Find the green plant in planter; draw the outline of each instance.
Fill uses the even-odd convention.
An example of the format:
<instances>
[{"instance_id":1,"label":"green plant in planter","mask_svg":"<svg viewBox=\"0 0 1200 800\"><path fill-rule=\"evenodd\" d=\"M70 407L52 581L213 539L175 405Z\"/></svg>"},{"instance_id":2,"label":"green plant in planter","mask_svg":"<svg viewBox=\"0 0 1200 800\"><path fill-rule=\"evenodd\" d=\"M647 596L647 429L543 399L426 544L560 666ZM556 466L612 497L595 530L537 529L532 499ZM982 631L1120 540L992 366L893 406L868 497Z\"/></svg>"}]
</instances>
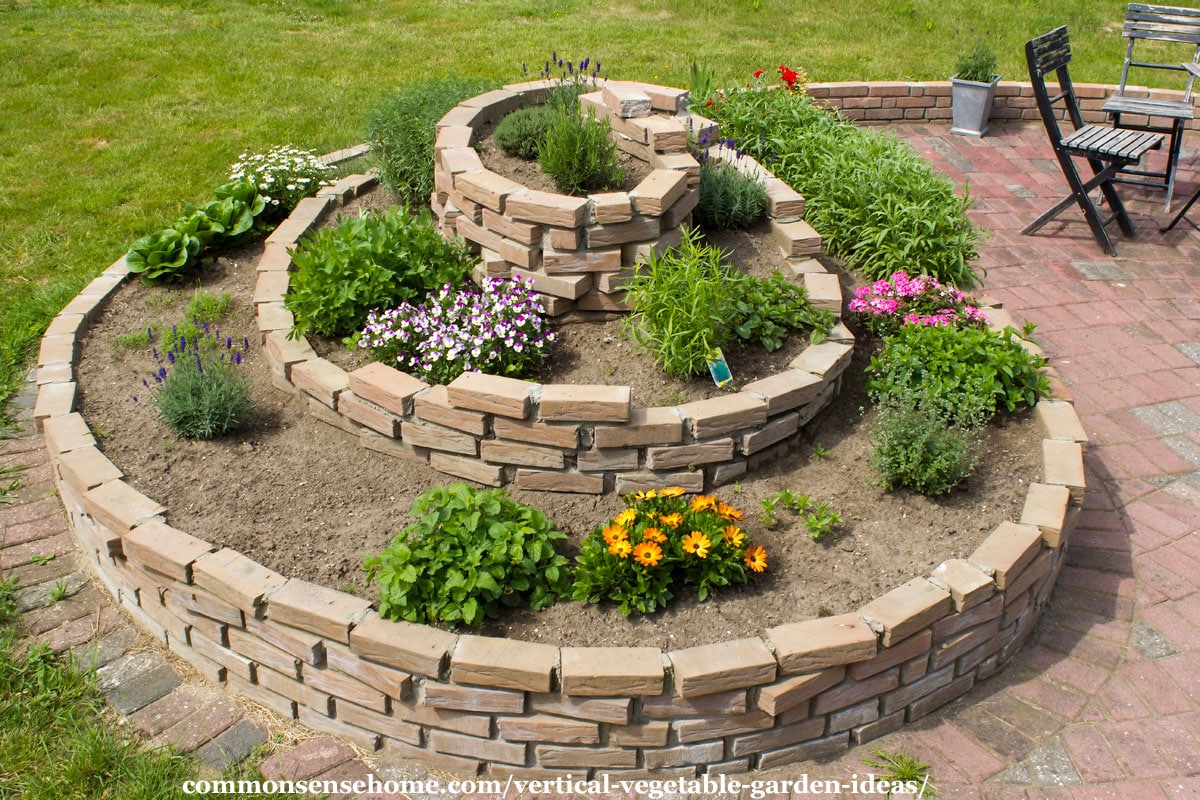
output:
<instances>
[{"instance_id":1,"label":"green plant in planter","mask_svg":"<svg viewBox=\"0 0 1200 800\"><path fill-rule=\"evenodd\" d=\"M567 103L560 108L553 110L538 152L539 165L562 193L572 195L618 188L625 180L625 171L619 166L616 145L611 138L607 121L596 118L594 110L589 109L586 116L582 116L578 105Z\"/></svg>"},{"instance_id":2,"label":"green plant in planter","mask_svg":"<svg viewBox=\"0 0 1200 800\"><path fill-rule=\"evenodd\" d=\"M700 168L700 200L694 212L694 219L701 228L708 230L732 230L749 228L765 216L768 200L765 185L762 180L742 174L734 164L727 161L704 160Z\"/></svg>"},{"instance_id":3,"label":"green plant in planter","mask_svg":"<svg viewBox=\"0 0 1200 800\"><path fill-rule=\"evenodd\" d=\"M990 44L982 38L977 38L970 48L960 51L957 59L954 76L959 80L981 83L991 83L996 73L997 65L997 56Z\"/></svg>"},{"instance_id":4,"label":"green plant in planter","mask_svg":"<svg viewBox=\"0 0 1200 800\"><path fill-rule=\"evenodd\" d=\"M547 105L522 108L507 114L496 127L493 136L495 143L508 154L529 160L536 159L540 148L545 140L548 127L553 117L554 110Z\"/></svg>"},{"instance_id":5,"label":"green plant in planter","mask_svg":"<svg viewBox=\"0 0 1200 800\"><path fill-rule=\"evenodd\" d=\"M386 619L473 625L498 615L503 608L527 603L534 611L551 605L572 586L567 559L556 551L556 543L566 539L539 510L513 501L502 489L478 490L462 483L435 488L418 497L412 508L421 518L405 530L380 554L363 560L368 579L380 582L379 614Z\"/></svg>"}]
</instances>

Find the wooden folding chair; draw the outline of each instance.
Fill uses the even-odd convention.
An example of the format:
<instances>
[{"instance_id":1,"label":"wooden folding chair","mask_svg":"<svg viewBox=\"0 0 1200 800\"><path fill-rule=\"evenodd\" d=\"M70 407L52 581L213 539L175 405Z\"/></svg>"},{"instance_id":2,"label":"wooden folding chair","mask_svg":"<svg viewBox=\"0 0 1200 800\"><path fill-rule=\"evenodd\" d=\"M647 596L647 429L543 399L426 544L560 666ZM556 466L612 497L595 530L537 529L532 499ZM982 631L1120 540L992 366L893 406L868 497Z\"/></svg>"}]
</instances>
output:
<instances>
[{"instance_id":1,"label":"wooden folding chair","mask_svg":"<svg viewBox=\"0 0 1200 800\"><path fill-rule=\"evenodd\" d=\"M1200 63L1200 9L1133 3L1129 3L1122 33L1127 43L1118 92L1106 101L1101 110L1111 114L1114 127L1167 134L1170 138L1166 164L1162 170L1134 168L1124 170L1116 181L1166 189L1165 211L1170 211L1177 167L1185 126L1195 117L1191 98L1195 77L1182 62L1185 51L1182 47L1173 63L1161 63L1150 58L1164 58L1170 43L1191 46L1186 51L1193 65ZM1165 70L1187 73L1186 86L1182 100L1157 100L1139 96L1144 90L1129 90L1127 86L1131 67L1140 71ZM1136 49L1142 56L1135 56L1135 44L1144 43L1159 43L1154 55L1146 53L1153 45L1143 44Z\"/></svg>"},{"instance_id":2,"label":"wooden folding chair","mask_svg":"<svg viewBox=\"0 0 1200 800\"><path fill-rule=\"evenodd\" d=\"M1074 203L1080 207L1096 240L1107 254L1116 256L1116 249L1103 228L1115 218L1125 236L1135 238L1135 233L1128 214L1113 185L1118 172L1138 163L1146 152L1162 147L1162 134L1084 123L1068 69L1071 55L1066 25L1026 42L1026 57L1038 109L1056 157L1070 188L1070 194L1024 229L1022 234L1031 235ZM1113 213L1108 219L1102 219L1089 193L1098 187ZM1088 181L1083 181L1074 161L1075 156L1086 160L1094 174ZM1059 125L1059 110L1055 105L1061 103L1073 130L1064 134ZM1050 96L1046 78L1052 72L1057 82L1058 93Z\"/></svg>"}]
</instances>

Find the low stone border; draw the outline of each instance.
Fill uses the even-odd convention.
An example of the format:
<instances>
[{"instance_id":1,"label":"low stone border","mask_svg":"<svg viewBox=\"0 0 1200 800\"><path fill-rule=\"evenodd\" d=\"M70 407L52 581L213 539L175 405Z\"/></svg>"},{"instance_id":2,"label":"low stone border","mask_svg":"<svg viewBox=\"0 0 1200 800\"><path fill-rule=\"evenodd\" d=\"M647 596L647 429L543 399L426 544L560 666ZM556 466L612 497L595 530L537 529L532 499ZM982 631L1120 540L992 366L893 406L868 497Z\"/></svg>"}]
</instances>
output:
<instances>
[{"instance_id":1,"label":"low stone border","mask_svg":"<svg viewBox=\"0 0 1200 800\"><path fill-rule=\"evenodd\" d=\"M1084 431L1069 399L1044 399L1035 409L1043 428L1043 482L1031 484L1020 521L1001 523L968 559L954 559L848 614L781 625L755 637L667 652L651 648L575 648L451 633L424 626L383 621L363 599L278 574L232 550L222 549L166 524L166 509L125 482L122 473L99 450L85 419L75 411L75 342L128 272L123 257L90 283L51 323L39 351L35 419L45 435L57 487L81 554L121 605L137 622L208 677L233 691L317 730L465 773L554 775L611 772L682 776L745 771L830 755L897 729L965 693L1008 661L1032 632L1057 578L1082 500ZM996 325L1005 323L1003 311L991 312Z\"/></svg>"}]
</instances>

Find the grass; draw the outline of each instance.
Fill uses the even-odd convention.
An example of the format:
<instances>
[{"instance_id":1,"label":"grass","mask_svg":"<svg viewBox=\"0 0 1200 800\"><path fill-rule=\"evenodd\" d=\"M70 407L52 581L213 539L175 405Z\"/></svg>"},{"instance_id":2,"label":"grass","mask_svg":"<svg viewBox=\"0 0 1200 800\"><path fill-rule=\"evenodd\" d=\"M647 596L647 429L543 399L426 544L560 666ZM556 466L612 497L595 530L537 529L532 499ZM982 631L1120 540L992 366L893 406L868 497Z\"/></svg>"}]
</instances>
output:
<instances>
[{"instance_id":1,"label":"grass","mask_svg":"<svg viewBox=\"0 0 1200 800\"><path fill-rule=\"evenodd\" d=\"M184 202L202 202L239 154L287 142L324 152L363 141L366 112L395 87L436 73L518 80L521 61L538 66L554 48L571 58L597 57L610 75L687 86L693 60L712 67L719 84L783 63L804 68L813 81L851 79L944 79L950 74L959 45L983 32L997 47L1002 75L1023 77L1023 41L1060 23L1072 26L1076 80L1116 82L1123 51L1119 31L1125 4L1114 0L1065 0L1053 4L980 6L967 0L855 0L842 4L774 0L630 2L607 14L580 0L482 0L468 7L453 2L297 0L264 3L239 0L110 0L84 4L59 0L0 0L0 62L6 64L0 78L0 293L6 323L0 327L0 407L17 386L48 320L94 275L122 255L132 241L177 217Z\"/></svg>"}]
</instances>

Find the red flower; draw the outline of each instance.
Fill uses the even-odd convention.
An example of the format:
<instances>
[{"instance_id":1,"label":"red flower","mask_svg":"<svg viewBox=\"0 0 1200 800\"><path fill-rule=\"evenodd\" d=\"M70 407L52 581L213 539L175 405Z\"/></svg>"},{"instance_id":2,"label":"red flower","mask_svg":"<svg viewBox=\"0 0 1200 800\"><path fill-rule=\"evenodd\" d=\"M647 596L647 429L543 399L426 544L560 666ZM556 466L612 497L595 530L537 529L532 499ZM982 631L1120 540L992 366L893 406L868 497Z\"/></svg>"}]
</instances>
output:
<instances>
[{"instance_id":1,"label":"red flower","mask_svg":"<svg viewBox=\"0 0 1200 800\"><path fill-rule=\"evenodd\" d=\"M798 78L797 72L784 65L779 65L779 71L781 79L789 89L794 89Z\"/></svg>"},{"instance_id":2,"label":"red flower","mask_svg":"<svg viewBox=\"0 0 1200 800\"><path fill-rule=\"evenodd\" d=\"M754 71L753 76L755 79L759 78L764 74L764 70L761 69Z\"/></svg>"},{"instance_id":3,"label":"red flower","mask_svg":"<svg viewBox=\"0 0 1200 800\"><path fill-rule=\"evenodd\" d=\"M713 105L713 101L711 98L706 101L705 105L706 107L710 107Z\"/></svg>"}]
</instances>

